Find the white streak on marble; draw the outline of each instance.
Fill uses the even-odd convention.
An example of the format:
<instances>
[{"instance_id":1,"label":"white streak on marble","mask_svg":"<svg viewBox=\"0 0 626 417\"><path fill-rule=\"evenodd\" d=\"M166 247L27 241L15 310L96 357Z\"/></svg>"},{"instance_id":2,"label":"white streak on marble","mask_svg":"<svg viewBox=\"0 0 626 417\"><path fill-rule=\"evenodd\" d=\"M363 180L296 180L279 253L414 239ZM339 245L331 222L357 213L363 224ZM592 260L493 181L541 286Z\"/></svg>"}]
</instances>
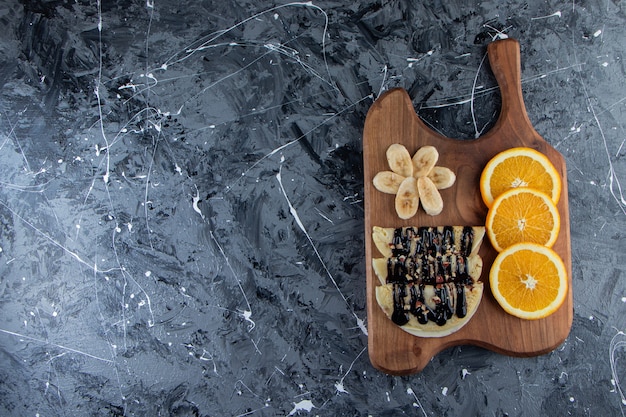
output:
<instances>
[{"instance_id":1,"label":"white streak on marble","mask_svg":"<svg viewBox=\"0 0 626 417\"><path fill-rule=\"evenodd\" d=\"M383 75L383 77L379 91L377 95L377 97L380 97L385 90L386 90L385 85L386 80L388 71L388 69L387 65L384 65L383 69L381 71Z\"/></svg>"},{"instance_id":2,"label":"white streak on marble","mask_svg":"<svg viewBox=\"0 0 626 417\"><path fill-rule=\"evenodd\" d=\"M242 172L238 179L229 185L225 187L225 191L229 191L251 171L267 159L268 159L285 149L299 142L308 135L332 120L358 105L362 102L368 99L372 99L374 95L370 95L366 96L351 104L319 123L299 137L280 146L274 149L253 163L249 168Z\"/></svg>"},{"instance_id":3,"label":"white streak on marble","mask_svg":"<svg viewBox=\"0 0 626 417\"><path fill-rule=\"evenodd\" d=\"M310 412L315 406L312 402L311 400L302 400L297 403L293 403L294 407L288 415L289 416L290 416L294 415L300 411L305 411Z\"/></svg>"},{"instance_id":4,"label":"white streak on marble","mask_svg":"<svg viewBox=\"0 0 626 417\"><path fill-rule=\"evenodd\" d=\"M147 304L148 310L150 317L147 323L148 327L152 327L155 325L154 312L153 312L151 299L149 295L142 286L126 269L119 258L117 249L115 236L117 232L114 229L112 236L112 245L115 258L123 279L122 299L125 299L126 293L126 289L128 281L132 282L145 297L145 301L143 305ZM126 325L125 317L122 321L122 325L124 329L124 340L126 336L125 326ZM122 309L122 316L126 315L124 309Z\"/></svg>"},{"instance_id":5,"label":"white streak on marble","mask_svg":"<svg viewBox=\"0 0 626 417\"><path fill-rule=\"evenodd\" d=\"M248 330L250 331L254 329L256 325L255 322L251 319L252 313L250 310L244 310L246 311L241 311L240 313L244 319L245 320L249 323L249 328ZM256 351L257 350L260 354L260 352L257 347ZM255 346L256 348L256 343Z\"/></svg>"},{"instance_id":6,"label":"white streak on marble","mask_svg":"<svg viewBox=\"0 0 626 417\"><path fill-rule=\"evenodd\" d=\"M562 17L562 15L561 11L557 11L547 16L543 16L535 17L531 18L531 20L538 20L545 19L553 17Z\"/></svg>"},{"instance_id":7,"label":"white streak on marble","mask_svg":"<svg viewBox=\"0 0 626 417\"><path fill-rule=\"evenodd\" d=\"M324 10L310 2L293 2L280 5L264 10L244 19L225 29L214 32L206 36L199 46L190 45L183 49L187 55L177 59L178 53L174 54L163 63L159 68L168 68L174 63L180 63L189 58L197 52L208 47L212 47L214 41L240 27L253 20L258 20L263 15L275 12L280 9L287 7L295 7L302 6L315 9L323 15L325 20L321 42L323 58L328 80L321 76L309 65L304 63L301 59L297 58L298 52L293 49L270 43L266 43L264 47L269 48L268 52L256 58L238 70L233 72L214 82L186 100L178 109L177 114L182 111L186 103L198 97L209 89L227 79L232 77L245 70L255 63L267 56L270 53L277 51L293 58L305 68L310 73L332 87L339 94L339 90L332 80L326 54L326 40L329 21L328 16ZM240 44L229 42L221 44L231 46Z\"/></svg>"},{"instance_id":8,"label":"white streak on marble","mask_svg":"<svg viewBox=\"0 0 626 417\"><path fill-rule=\"evenodd\" d=\"M475 132L475 138L479 137L484 129L484 127L479 132L478 128L477 123L474 106L474 100L478 75L486 58L486 53L482 58L476 72L473 83L472 88L470 99L470 104L471 114Z\"/></svg>"},{"instance_id":9,"label":"white streak on marble","mask_svg":"<svg viewBox=\"0 0 626 417\"><path fill-rule=\"evenodd\" d=\"M242 318L249 323L248 330L251 331L255 328L255 322L251 319L252 315L252 311L250 303L241 283L241 281L238 276L235 272L225 252L212 231L210 231L211 238L218 248L238 286L242 295L247 306L247 310L243 310L239 312Z\"/></svg>"},{"instance_id":10,"label":"white streak on marble","mask_svg":"<svg viewBox=\"0 0 626 417\"><path fill-rule=\"evenodd\" d=\"M154 161L159 142L157 140L152 148L152 152L149 165L144 188L144 200L143 204L144 208L144 212L145 224L148 235L148 241L151 249L154 249L152 241L152 231L150 227L149 217L148 213L149 207L148 193L149 189L151 175ZM109 155L110 151L106 153Z\"/></svg>"},{"instance_id":11,"label":"white streak on marble","mask_svg":"<svg viewBox=\"0 0 626 417\"><path fill-rule=\"evenodd\" d=\"M327 216L323 213L316 207L315 209L321 217L328 221L330 223L334 225L334 222Z\"/></svg>"},{"instance_id":12,"label":"white streak on marble","mask_svg":"<svg viewBox=\"0 0 626 417\"><path fill-rule=\"evenodd\" d=\"M427 417L427 415L420 401L414 391L411 387L408 387L407 390L407 394L413 396L413 397L415 401L414 405L421 410L424 416L425 417Z\"/></svg>"},{"instance_id":13,"label":"white streak on marble","mask_svg":"<svg viewBox=\"0 0 626 417\"><path fill-rule=\"evenodd\" d=\"M192 198L192 207L194 211L200 215L204 221L205 217L199 207L198 204L200 200L199 191L196 185L196 193Z\"/></svg>"},{"instance_id":14,"label":"white streak on marble","mask_svg":"<svg viewBox=\"0 0 626 417\"><path fill-rule=\"evenodd\" d=\"M426 105L421 105L419 109L436 109L449 107L471 103L477 97L481 97L495 92L499 90L498 86L487 87L479 86L477 85L475 89L473 88L469 95L463 95L451 97L446 97L439 99L432 104ZM580 70L585 63L577 63L564 67L562 67L536 75L527 77L521 80L522 85L540 80L557 73L573 69Z\"/></svg>"},{"instance_id":15,"label":"white streak on marble","mask_svg":"<svg viewBox=\"0 0 626 417\"><path fill-rule=\"evenodd\" d=\"M108 184L109 180L110 162L109 141L105 132L103 111L102 106L102 102L100 94L100 87L102 84L103 58L102 27L103 28L101 4L101 0L97 0L98 16L98 73L94 92L97 100L98 116L98 123L102 137L105 142L105 148L108 150L105 157L106 161L106 165L105 172L102 177L105 184Z\"/></svg>"},{"instance_id":16,"label":"white streak on marble","mask_svg":"<svg viewBox=\"0 0 626 417\"><path fill-rule=\"evenodd\" d=\"M621 186L620 180L617 175L614 168L610 150L609 151L608 142L603 128L587 90L584 80L580 76L580 81L587 101L587 105L591 112L596 125L599 131L602 141L603 148L607 157L609 190L611 195L624 215L626 215L626 198L623 193Z\"/></svg>"},{"instance_id":17,"label":"white streak on marble","mask_svg":"<svg viewBox=\"0 0 626 417\"><path fill-rule=\"evenodd\" d=\"M506 39L509 37L508 36L505 32L513 27L511 26L505 27L504 29L500 30L488 24L484 24L483 26L491 30L496 32L496 34L492 36L492 41L494 41L502 39Z\"/></svg>"},{"instance_id":18,"label":"white streak on marble","mask_svg":"<svg viewBox=\"0 0 626 417\"><path fill-rule=\"evenodd\" d=\"M272 52L276 52L281 54L296 61L305 71L309 73L314 77L320 79L324 83L332 87L335 87L331 80L328 80L321 76L312 66L305 62L300 58L299 52L295 49L279 43L272 42L264 44L264 48Z\"/></svg>"},{"instance_id":19,"label":"white streak on marble","mask_svg":"<svg viewBox=\"0 0 626 417\"><path fill-rule=\"evenodd\" d=\"M5 116L5 118L10 128L9 134L7 136L7 140L6 138L5 143L12 136L13 140L17 146L24 161L27 171L30 172L31 170L29 162L22 148L20 141L15 133L15 127L14 125L9 118ZM0 148L4 147L4 142Z\"/></svg>"},{"instance_id":20,"label":"white streak on marble","mask_svg":"<svg viewBox=\"0 0 626 417\"><path fill-rule=\"evenodd\" d=\"M100 357L81 350L54 343L49 341L29 336L8 330L6 329L0 328L0 332L5 334L14 336L20 339L20 341L28 340L29 341L38 343L45 346L50 346L55 347L59 349L78 354L100 361L107 363L115 363L112 360Z\"/></svg>"},{"instance_id":21,"label":"white streak on marble","mask_svg":"<svg viewBox=\"0 0 626 417\"><path fill-rule=\"evenodd\" d=\"M622 406L626 406L626 397L623 389L620 383L617 366L616 354L618 350L626 351L626 334L622 331L618 331L611 340L609 347L609 358L611 370L612 377L612 381L614 385L615 389L619 394Z\"/></svg>"},{"instance_id":22,"label":"white streak on marble","mask_svg":"<svg viewBox=\"0 0 626 417\"><path fill-rule=\"evenodd\" d=\"M4 206L8 210L16 217L28 226L55 246L61 249L75 259L80 263L90 268L95 268L99 272L108 272L112 271L119 270L118 268L112 268L105 270L98 270L96 264L87 260L83 259L78 253L71 250L67 247L63 245L41 230L35 226L23 217L16 212L4 202L0 201L0 205Z\"/></svg>"},{"instance_id":23,"label":"white streak on marble","mask_svg":"<svg viewBox=\"0 0 626 417\"><path fill-rule=\"evenodd\" d=\"M328 268L312 239L301 220L295 208L292 204L283 185L282 178L282 163L279 168L279 172L276 174L276 178L279 184L280 189L288 205L290 213L291 213L298 226L305 235L328 277L331 281L353 316L357 319L357 325L365 335L367 335L367 331L361 319L359 319L355 312L351 310L350 304L339 287L334 277Z\"/></svg>"},{"instance_id":24,"label":"white streak on marble","mask_svg":"<svg viewBox=\"0 0 626 417\"><path fill-rule=\"evenodd\" d=\"M433 55L435 51L436 50L432 49L428 51L421 57L417 58L407 57L406 59L408 63L409 61L409 67L412 67L413 64ZM462 56L466 56L470 55L469 52L468 54L460 55ZM459 55L457 58L460 57Z\"/></svg>"},{"instance_id":25,"label":"white streak on marble","mask_svg":"<svg viewBox=\"0 0 626 417\"><path fill-rule=\"evenodd\" d=\"M368 348L364 347L359 353L354 360L353 360L348 369L339 381L335 383L336 394L337 393L338 394L342 393L349 394L349 392L345 389L344 385L344 381L347 375L349 374L353 367L355 363L361 356L366 350Z\"/></svg>"}]
</instances>

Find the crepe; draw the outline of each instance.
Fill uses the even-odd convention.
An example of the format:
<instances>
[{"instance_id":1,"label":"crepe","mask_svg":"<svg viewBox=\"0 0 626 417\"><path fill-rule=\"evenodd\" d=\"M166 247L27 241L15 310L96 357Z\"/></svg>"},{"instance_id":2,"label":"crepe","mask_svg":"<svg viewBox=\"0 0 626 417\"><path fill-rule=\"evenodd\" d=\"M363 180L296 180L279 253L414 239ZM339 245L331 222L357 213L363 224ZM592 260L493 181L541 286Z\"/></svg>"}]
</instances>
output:
<instances>
[{"instance_id":1,"label":"crepe","mask_svg":"<svg viewBox=\"0 0 626 417\"><path fill-rule=\"evenodd\" d=\"M479 281L482 270L482 260L478 254L485 232L484 227L454 226L385 228L374 226L372 235L375 245L384 258L373 258L372 263L373 269L382 285L376 287L376 299L380 307L393 322L408 333L422 337L442 337L454 333L467 324L478 308L483 295L483 283Z\"/></svg>"}]
</instances>

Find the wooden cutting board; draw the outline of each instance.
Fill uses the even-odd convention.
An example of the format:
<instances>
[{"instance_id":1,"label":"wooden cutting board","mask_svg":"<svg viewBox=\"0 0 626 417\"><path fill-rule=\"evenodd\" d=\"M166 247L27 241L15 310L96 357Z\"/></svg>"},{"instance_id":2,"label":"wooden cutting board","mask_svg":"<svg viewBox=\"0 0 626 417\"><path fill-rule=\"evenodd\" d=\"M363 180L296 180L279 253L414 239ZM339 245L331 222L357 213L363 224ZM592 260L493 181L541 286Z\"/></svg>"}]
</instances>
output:
<instances>
[{"instance_id":1,"label":"wooden cutting board","mask_svg":"<svg viewBox=\"0 0 626 417\"><path fill-rule=\"evenodd\" d=\"M487 48L490 65L501 91L502 106L499 118L491 130L476 140L457 140L445 137L431 130L419 119L406 92L401 89L390 90L375 101L369 111L365 123L363 137L366 261L368 329L368 345L370 360L375 367L384 372L399 375L420 372L438 352L455 345L475 345L503 354L514 356L532 356L547 353L561 344L569 334L573 317L573 300L571 286L571 255L567 179L564 158L535 131L527 115L522 97L520 55L519 43L511 38L492 42ZM561 218L561 230L557 241L553 248L564 260L568 273L569 289L568 296L560 309L548 318L532 321L519 319L504 312L495 300L489 287L488 275L496 253L485 236L480 252L484 264L481 281L485 283L485 291L479 309L467 325L454 334L441 338L421 338L408 334L392 323L381 310L375 299L375 287L379 282L372 269L371 257L381 257L371 238L372 227L430 226L445 225L484 225L487 209L480 196L479 179L482 170L489 159L502 150L518 146L531 147L547 155L564 180L558 207ZM434 145L441 154L437 165L448 167L457 174L455 186L441 192L444 202L444 211L438 216L429 216L420 208L416 216L408 220L401 220L395 213L393 195L381 193L373 187L372 180L376 173L388 169L385 154L387 147L395 142L405 145L411 155L423 145Z\"/></svg>"}]
</instances>

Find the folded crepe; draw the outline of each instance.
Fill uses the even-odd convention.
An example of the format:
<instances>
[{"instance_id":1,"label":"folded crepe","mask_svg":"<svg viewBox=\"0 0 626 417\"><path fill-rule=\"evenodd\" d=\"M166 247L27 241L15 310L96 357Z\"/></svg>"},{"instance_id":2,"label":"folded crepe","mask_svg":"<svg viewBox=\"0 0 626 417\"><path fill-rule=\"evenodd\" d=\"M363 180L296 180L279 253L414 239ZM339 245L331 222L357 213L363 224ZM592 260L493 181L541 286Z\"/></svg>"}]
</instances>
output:
<instances>
[{"instance_id":1,"label":"folded crepe","mask_svg":"<svg viewBox=\"0 0 626 417\"><path fill-rule=\"evenodd\" d=\"M421 337L442 337L454 333L467 324L478 308L483 295L483 283L479 281L482 270L482 259L478 254L485 232L485 227L455 226L385 228L374 226L372 236L375 245L383 257L372 259L373 269L382 285L376 287L376 299L380 307L393 322L406 332Z\"/></svg>"}]
</instances>

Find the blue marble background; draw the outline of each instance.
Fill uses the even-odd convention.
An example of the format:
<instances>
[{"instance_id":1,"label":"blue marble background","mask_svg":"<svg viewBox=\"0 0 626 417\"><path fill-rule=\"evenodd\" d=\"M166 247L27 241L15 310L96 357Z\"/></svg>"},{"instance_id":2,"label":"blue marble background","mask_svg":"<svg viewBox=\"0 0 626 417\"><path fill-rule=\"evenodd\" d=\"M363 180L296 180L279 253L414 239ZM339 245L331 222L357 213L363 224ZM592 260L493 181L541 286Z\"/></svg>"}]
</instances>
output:
<instances>
[{"instance_id":1,"label":"blue marble background","mask_svg":"<svg viewBox=\"0 0 626 417\"><path fill-rule=\"evenodd\" d=\"M4 1L0 6L0 406L2 416L290 416L556 416L616 416L625 414L626 348L626 198L626 128L625 43L626 5L623 1L428 1L275 3L264 1ZM521 41L523 90L529 116L538 132L564 155L568 167L573 266L574 322L569 338L554 352L535 358L511 358L466 345L439 353L421 373L404 377L387 376L372 367L367 355L361 135L366 112L379 93L393 87L407 88L420 117L440 134L470 140L493 126L498 114L500 96L485 56L487 43L506 34Z\"/></svg>"}]
</instances>

